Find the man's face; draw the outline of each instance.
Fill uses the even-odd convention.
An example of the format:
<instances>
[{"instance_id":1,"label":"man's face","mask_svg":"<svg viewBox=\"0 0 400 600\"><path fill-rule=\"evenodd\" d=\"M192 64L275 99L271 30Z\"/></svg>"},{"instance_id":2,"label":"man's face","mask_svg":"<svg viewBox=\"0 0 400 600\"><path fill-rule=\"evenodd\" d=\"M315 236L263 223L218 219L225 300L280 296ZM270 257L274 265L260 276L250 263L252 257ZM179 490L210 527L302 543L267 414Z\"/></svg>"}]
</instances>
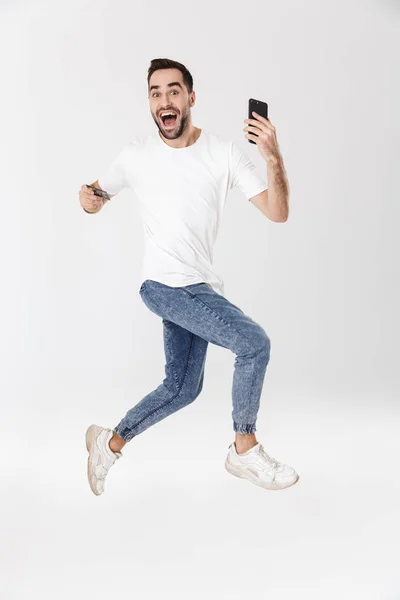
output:
<instances>
[{"instance_id":1,"label":"man's face","mask_svg":"<svg viewBox=\"0 0 400 600\"><path fill-rule=\"evenodd\" d=\"M151 77L149 83L149 103L152 116L162 135L167 139L175 139L181 136L189 123L190 115L190 100L195 100L195 91L189 95L182 78L182 73L177 69L161 69L154 72ZM170 111L176 114L176 118L164 122L160 114Z\"/></svg>"}]
</instances>

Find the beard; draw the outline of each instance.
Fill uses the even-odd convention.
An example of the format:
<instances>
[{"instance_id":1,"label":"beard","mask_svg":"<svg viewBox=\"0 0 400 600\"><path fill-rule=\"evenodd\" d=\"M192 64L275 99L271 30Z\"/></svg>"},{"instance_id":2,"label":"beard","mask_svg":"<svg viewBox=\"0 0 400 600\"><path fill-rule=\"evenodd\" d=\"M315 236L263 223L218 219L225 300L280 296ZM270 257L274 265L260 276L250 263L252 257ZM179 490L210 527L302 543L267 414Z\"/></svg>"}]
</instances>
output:
<instances>
[{"instance_id":1,"label":"beard","mask_svg":"<svg viewBox=\"0 0 400 600\"><path fill-rule=\"evenodd\" d=\"M165 128L165 127L161 118L155 117L153 115L153 120L154 120L160 132L165 138L170 140L179 138L185 130L188 124L188 117L184 114L181 113L177 116L175 125L171 129Z\"/></svg>"}]
</instances>

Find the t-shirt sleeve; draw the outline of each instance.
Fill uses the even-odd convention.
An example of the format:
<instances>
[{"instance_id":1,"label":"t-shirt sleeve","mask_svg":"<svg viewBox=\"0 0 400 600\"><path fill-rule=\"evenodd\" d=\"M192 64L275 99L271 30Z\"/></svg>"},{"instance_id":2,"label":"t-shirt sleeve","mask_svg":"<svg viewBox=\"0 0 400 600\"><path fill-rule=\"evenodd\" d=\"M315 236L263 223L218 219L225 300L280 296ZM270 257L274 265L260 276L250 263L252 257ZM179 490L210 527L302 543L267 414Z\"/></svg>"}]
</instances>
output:
<instances>
[{"instance_id":1,"label":"t-shirt sleeve","mask_svg":"<svg viewBox=\"0 0 400 600\"><path fill-rule=\"evenodd\" d=\"M98 179L100 187L108 193L114 195L120 192L123 188L128 187L129 184L127 180L126 174L130 150L130 144L126 144L119 153L103 172Z\"/></svg>"},{"instance_id":2,"label":"t-shirt sleeve","mask_svg":"<svg viewBox=\"0 0 400 600\"><path fill-rule=\"evenodd\" d=\"M257 171L256 167L246 154L233 140L230 144L230 186L230 190L238 186L248 200L268 188L267 173L267 168L265 165L265 176L261 176Z\"/></svg>"}]
</instances>

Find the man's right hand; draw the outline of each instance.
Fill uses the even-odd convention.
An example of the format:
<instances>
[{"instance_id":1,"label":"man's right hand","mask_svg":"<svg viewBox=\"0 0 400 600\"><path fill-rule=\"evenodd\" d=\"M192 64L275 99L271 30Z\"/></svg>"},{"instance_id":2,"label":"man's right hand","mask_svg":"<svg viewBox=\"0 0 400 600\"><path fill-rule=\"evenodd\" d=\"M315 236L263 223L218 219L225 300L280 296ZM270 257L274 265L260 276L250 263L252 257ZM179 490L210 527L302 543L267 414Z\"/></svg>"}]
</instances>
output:
<instances>
[{"instance_id":1,"label":"man's right hand","mask_svg":"<svg viewBox=\"0 0 400 600\"><path fill-rule=\"evenodd\" d=\"M79 195L80 204L84 210L91 213L95 213L99 211L104 206L105 201L102 197L95 195L94 191L87 187L87 185L82 185L80 190Z\"/></svg>"}]
</instances>

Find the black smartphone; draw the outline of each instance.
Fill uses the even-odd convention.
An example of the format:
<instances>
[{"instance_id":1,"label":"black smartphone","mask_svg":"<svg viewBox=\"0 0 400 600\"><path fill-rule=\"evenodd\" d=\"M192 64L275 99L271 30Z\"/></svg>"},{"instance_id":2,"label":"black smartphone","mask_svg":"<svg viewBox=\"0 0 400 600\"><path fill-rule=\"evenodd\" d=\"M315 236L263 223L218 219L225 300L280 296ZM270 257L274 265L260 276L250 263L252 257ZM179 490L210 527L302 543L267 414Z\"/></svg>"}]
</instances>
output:
<instances>
[{"instance_id":1,"label":"black smartphone","mask_svg":"<svg viewBox=\"0 0 400 600\"><path fill-rule=\"evenodd\" d=\"M107 192L96 187L91 185L86 184L88 188L92 189L93 190L95 195L103 198L109 200L111 199Z\"/></svg>"},{"instance_id":2,"label":"black smartphone","mask_svg":"<svg viewBox=\"0 0 400 600\"><path fill-rule=\"evenodd\" d=\"M248 119L253 119L257 118L251 113L254 111L258 114L267 119L268 119L268 107L267 103L256 99L250 98L248 105ZM251 139L248 139L249 143L256 144L256 142ZM255 132L250 132L253 133ZM256 135L258 134L253 134Z\"/></svg>"}]
</instances>

